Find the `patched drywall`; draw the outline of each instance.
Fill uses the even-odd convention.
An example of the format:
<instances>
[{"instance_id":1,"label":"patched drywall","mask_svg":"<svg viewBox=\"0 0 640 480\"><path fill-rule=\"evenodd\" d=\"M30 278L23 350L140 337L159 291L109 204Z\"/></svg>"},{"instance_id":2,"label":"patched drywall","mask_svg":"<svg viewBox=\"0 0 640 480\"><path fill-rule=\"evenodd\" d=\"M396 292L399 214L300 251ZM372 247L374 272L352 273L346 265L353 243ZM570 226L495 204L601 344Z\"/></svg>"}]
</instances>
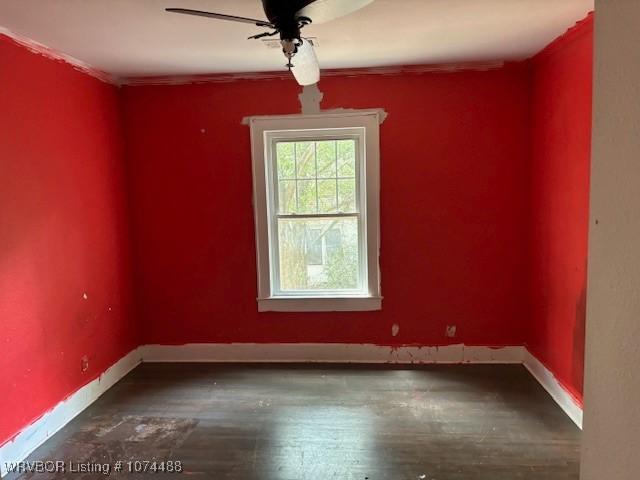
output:
<instances>
[{"instance_id":1,"label":"patched drywall","mask_svg":"<svg viewBox=\"0 0 640 480\"><path fill-rule=\"evenodd\" d=\"M589 266L587 306L587 349L582 474L582 480L636 480L640 471L639 439L640 427L640 376L637 371L640 360L640 83L640 63L638 59L638 26L640 22L640 2L633 0L600 0L595 15L595 74L593 152L592 162Z\"/></svg>"},{"instance_id":2,"label":"patched drywall","mask_svg":"<svg viewBox=\"0 0 640 480\"><path fill-rule=\"evenodd\" d=\"M302 87L302 90L298 96L300 102L302 114L317 114L321 112L321 103L325 95L319 90L318 83L313 85Z\"/></svg>"}]
</instances>

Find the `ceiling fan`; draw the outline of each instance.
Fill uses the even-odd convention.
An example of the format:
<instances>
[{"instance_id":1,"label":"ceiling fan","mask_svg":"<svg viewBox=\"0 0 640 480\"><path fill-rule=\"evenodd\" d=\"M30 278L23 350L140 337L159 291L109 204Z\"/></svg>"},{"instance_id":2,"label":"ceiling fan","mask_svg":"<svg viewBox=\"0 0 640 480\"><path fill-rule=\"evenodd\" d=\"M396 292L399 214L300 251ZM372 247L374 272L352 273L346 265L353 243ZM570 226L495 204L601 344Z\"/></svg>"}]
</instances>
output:
<instances>
[{"instance_id":1,"label":"ceiling fan","mask_svg":"<svg viewBox=\"0 0 640 480\"><path fill-rule=\"evenodd\" d=\"M210 12L180 8L166 8L166 12L199 16L223 20L252 24L256 26L270 29L270 31L257 34L248 38L255 39L279 35L283 51L287 61L287 66L300 85L312 85L318 82L320 78L320 67L312 43L301 36L301 30L306 26L312 23L324 23L349 14L373 2L375 0L262 0L264 10L268 20L262 20Z\"/></svg>"}]
</instances>

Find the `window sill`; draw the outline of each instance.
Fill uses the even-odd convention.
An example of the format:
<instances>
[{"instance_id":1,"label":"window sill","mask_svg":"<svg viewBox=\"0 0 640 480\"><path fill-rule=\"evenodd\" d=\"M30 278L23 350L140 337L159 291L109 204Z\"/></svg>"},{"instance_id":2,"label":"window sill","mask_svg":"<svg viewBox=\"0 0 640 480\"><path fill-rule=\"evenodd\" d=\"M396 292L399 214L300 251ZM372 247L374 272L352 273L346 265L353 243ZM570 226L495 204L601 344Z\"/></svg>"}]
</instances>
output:
<instances>
[{"instance_id":1,"label":"window sill","mask_svg":"<svg viewBox=\"0 0 640 480\"><path fill-rule=\"evenodd\" d=\"M258 312L317 312L360 311L372 311L381 310L382 297L275 297L258 299Z\"/></svg>"}]
</instances>

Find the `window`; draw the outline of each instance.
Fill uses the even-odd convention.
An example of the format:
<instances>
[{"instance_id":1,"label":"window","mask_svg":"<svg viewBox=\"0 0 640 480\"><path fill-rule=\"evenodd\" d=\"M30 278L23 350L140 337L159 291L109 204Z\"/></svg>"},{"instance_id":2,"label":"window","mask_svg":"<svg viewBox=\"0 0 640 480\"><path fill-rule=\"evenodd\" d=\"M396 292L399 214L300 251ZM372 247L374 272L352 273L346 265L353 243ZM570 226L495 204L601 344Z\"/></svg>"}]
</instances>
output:
<instances>
[{"instance_id":1,"label":"window","mask_svg":"<svg viewBox=\"0 0 640 480\"><path fill-rule=\"evenodd\" d=\"M256 240L258 264L258 305L260 311L303 311L370 310L380 309L381 304L378 260L379 240L379 111L367 111L354 113L305 116L255 117L250 119L253 157Z\"/></svg>"}]
</instances>

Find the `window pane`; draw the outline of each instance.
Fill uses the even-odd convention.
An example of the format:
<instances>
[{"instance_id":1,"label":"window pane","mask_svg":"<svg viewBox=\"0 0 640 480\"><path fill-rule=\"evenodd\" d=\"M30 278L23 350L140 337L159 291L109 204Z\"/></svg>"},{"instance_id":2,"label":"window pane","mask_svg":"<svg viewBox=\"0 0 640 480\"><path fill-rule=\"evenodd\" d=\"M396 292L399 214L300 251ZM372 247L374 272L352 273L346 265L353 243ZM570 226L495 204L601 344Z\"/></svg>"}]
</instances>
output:
<instances>
[{"instance_id":1,"label":"window pane","mask_svg":"<svg viewBox=\"0 0 640 480\"><path fill-rule=\"evenodd\" d=\"M342 248L342 235L340 229L333 228L327 232L326 237L326 245L327 255L331 255L338 251Z\"/></svg>"},{"instance_id":2,"label":"window pane","mask_svg":"<svg viewBox=\"0 0 640 480\"><path fill-rule=\"evenodd\" d=\"M315 146L315 142L297 142L295 145L296 154L297 176L299 178L315 178L316 174Z\"/></svg>"},{"instance_id":3,"label":"window pane","mask_svg":"<svg viewBox=\"0 0 640 480\"><path fill-rule=\"evenodd\" d=\"M307 236L305 240L306 262L307 265L323 265L323 254L322 229L318 228L309 228L306 232Z\"/></svg>"},{"instance_id":4,"label":"window pane","mask_svg":"<svg viewBox=\"0 0 640 480\"><path fill-rule=\"evenodd\" d=\"M337 212L337 183L335 179L330 179L328 180L318 180L318 200L319 206L318 213L324 214Z\"/></svg>"},{"instance_id":5,"label":"window pane","mask_svg":"<svg viewBox=\"0 0 640 480\"><path fill-rule=\"evenodd\" d=\"M355 147L355 140L339 140L337 143L338 177L355 177L356 148Z\"/></svg>"},{"instance_id":6,"label":"window pane","mask_svg":"<svg viewBox=\"0 0 640 480\"><path fill-rule=\"evenodd\" d=\"M359 285L359 261L358 222L357 218L325 218L321 219L278 219L280 270L280 290L285 291L326 290L350 290L357 289Z\"/></svg>"},{"instance_id":7,"label":"window pane","mask_svg":"<svg viewBox=\"0 0 640 480\"><path fill-rule=\"evenodd\" d=\"M281 180L279 183L278 193L279 197L279 203L278 208L280 214L288 214L295 213L296 209L296 180Z\"/></svg>"},{"instance_id":8,"label":"window pane","mask_svg":"<svg viewBox=\"0 0 640 480\"><path fill-rule=\"evenodd\" d=\"M352 213L356 211L355 192L355 178L350 179L338 179L338 211L344 213Z\"/></svg>"},{"instance_id":9,"label":"window pane","mask_svg":"<svg viewBox=\"0 0 640 480\"><path fill-rule=\"evenodd\" d=\"M296 213L302 214L317 213L316 180L299 180L297 183L297 187L298 201Z\"/></svg>"},{"instance_id":10,"label":"window pane","mask_svg":"<svg viewBox=\"0 0 640 480\"><path fill-rule=\"evenodd\" d=\"M278 179L291 179L295 178L295 143L291 142L279 142L276 147L277 155L277 163Z\"/></svg>"},{"instance_id":11,"label":"window pane","mask_svg":"<svg viewBox=\"0 0 640 480\"><path fill-rule=\"evenodd\" d=\"M336 178L336 141L331 141L322 141L316 142L318 178Z\"/></svg>"}]
</instances>

